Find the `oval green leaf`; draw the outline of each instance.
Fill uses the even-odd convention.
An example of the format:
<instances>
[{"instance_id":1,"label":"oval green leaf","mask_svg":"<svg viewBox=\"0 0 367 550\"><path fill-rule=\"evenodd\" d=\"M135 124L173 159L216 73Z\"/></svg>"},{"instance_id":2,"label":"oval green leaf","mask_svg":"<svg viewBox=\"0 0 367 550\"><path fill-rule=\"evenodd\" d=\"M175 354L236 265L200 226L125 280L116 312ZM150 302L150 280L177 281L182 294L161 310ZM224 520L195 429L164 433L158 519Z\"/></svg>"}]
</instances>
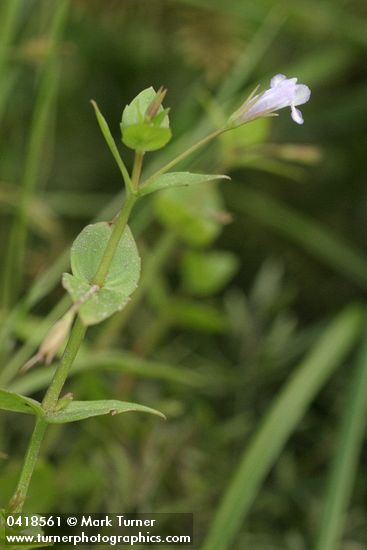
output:
<instances>
[{"instance_id":1,"label":"oval green leaf","mask_svg":"<svg viewBox=\"0 0 367 550\"><path fill-rule=\"evenodd\" d=\"M136 288L140 277L140 259L134 239L128 226L125 230L117 248L103 287L96 289L93 285L93 280L97 271L112 231L109 223L101 222L86 226L73 243L71 251L71 264L73 275L64 274L62 284L71 296L74 303L78 303L80 316L85 325L91 325L99 323L124 307L128 301L129 297Z\"/></svg>"},{"instance_id":2,"label":"oval green leaf","mask_svg":"<svg viewBox=\"0 0 367 550\"><path fill-rule=\"evenodd\" d=\"M111 234L112 230L111 226L105 222L100 222L85 227L75 240L71 249L71 266L73 275L80 279L92 284ZM134 238L129 228L126 227L116 251L104 284L104 288L119 291L128 297L136 288L140 275L140 259Z\"/></svg>"}]
</instances>

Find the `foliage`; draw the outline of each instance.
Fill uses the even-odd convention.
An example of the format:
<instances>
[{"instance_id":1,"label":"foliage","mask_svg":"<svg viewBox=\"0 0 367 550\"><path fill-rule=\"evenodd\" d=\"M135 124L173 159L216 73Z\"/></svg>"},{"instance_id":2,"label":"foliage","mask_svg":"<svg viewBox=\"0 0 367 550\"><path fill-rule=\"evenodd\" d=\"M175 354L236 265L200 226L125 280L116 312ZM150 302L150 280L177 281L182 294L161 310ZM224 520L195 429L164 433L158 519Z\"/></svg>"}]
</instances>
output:
<instances>
[{"instance_id":1,"label":"foliage","mask_svg":"<svg viewBox=\"0 0 367 550\"><path fill-rule=\"evenodd\" d=\"M331 549L358 550L367 546L365 447L365 352L363 312L367 277L366 249L365 126L367 103L363 61L367 46L364 2L299 0L280 7L277 1L142 0L61 2L4 0L0 8L0 128L1 136L0 177L1 286L0 373L0 437L0 507L6 505L16 486L26 442L57 362L19 374L19 370L39 346L52 325L76 302L90 329L71 372L67 387L76 397L65 401L53 419L91 417L80 423L52 426L34 475L25 509L34 512L126 511L194 511L198 540L209 550L221 538L221 547L281 550ZM293 127L288 115L261 119L225 134L151 181L152 174L224 122L260 81L262 89L276 72L296 76L312 88L312 100L304 107L305 126ZM108 235L109 224L121 207L121 174L129 191L135 191L127 169L132 167L132 151L120 158L124 145L145 154L139 201L122 243L119 267L110 273L105 288L92 295L97 303L105 292L115 293L100 318L100 304L78 303L91 288L100 250L90 257L73 254L63 282L72 297L62 298L61 277L68 267L71 243L81 241L84 226ZM136 401L166 414L166 422L149 415L104 416L112 410L127 410ZM163 106L159 103L146 115L162 83L168 90ZM134 267L131 272L119 269L126 257ZM102 133L101 137L89 102L91 98Z\"/></svg>"}]
</instances>

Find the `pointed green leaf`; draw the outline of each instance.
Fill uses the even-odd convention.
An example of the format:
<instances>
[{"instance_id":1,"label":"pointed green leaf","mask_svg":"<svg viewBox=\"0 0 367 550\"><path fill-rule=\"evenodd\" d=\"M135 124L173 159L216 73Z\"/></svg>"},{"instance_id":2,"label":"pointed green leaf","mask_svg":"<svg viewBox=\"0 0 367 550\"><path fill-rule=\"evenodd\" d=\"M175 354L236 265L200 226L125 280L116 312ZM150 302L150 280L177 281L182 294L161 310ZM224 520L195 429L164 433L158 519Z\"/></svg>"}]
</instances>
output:
<instances>
[{"instance_id":1,"label":"pointed green leaf","mask_svg":"<svg viewBox=\"0 0 367 550\"><path fill-rule=\"evenodd\" d=\"M56 424L67 423L81 420L96 416L105 415L111 413L112 415L132 411L143 412L159 416L165 418L163 414L155 409L134 403L124 402L116 400L100 400L96 401L72 401L66 408L48 415L47 416L47 422Z\"/></svg>"},{"instance_id":2,"label":"pointed green leaf","mask_svg":"<svg viewBox=\"0 0 367 550\"><path fill-rule=\"evenodd\" d=\"M225 175L198 174L187 172L170 172L159 176L150 183L141 187L139 191L139 195L145 195L163 189L175 187L184 187L199 184L218 179L231 179Z\"/></svg>"},{"instance_id":3,"label":"pointed green leaf","mask_svg":"<svg viewBox=\"0 0 367 550\"><path fill-rule=\"evenodd\" d=\"M22 395L4 390L0 389L0 409L15 412L38 415L39 416L43 416L44 412L42 408L40 403L30 398L23 396Z\"/></svg>"}]
</instances>

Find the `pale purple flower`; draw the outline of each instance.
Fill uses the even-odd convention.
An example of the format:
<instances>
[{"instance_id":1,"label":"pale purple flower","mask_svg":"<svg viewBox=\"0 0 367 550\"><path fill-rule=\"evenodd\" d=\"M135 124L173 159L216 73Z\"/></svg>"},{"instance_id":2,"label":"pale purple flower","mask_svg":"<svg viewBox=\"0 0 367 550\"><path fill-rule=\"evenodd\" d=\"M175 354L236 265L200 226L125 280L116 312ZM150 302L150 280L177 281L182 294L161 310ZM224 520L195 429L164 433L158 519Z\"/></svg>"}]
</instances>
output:
<instances>
[{"instance_id":1,"label":"pale purple flower","mask_svg":"<svg viewBox=\"0 0 367 550\"><path fill-rule=\"evenodd\" d=\"M301 84L297 84L297 78L292 78L288 79L285 75L279 74L271 78L270 88L261 94L258 94L251 97L230 117L230 122L235 124L236 126L260 117L273 115L277 111L286 107L291 107L291 118L298 124L303 124L303 117L301 111L296 107L305 103L309 100L311 93L310 89L305 85Z\"/></svg>"}]
</instances>

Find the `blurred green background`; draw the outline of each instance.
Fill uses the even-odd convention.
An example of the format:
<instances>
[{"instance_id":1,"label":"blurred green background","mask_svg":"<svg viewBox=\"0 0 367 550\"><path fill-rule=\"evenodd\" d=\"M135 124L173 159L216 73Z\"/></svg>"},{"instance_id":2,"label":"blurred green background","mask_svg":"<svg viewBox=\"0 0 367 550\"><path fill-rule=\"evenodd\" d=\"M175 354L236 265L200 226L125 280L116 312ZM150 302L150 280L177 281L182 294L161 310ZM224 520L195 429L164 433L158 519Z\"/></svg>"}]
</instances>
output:
<instances>
[{"instance_id":1,"label":"blurred green background","mask_svg":"<svg viewBox=\"0 0 367 550\"><path fill-rule=\"evenodd\" d=\"M81 399L116 398L144 403L166 412L168 422L133 414L91 420L49 430L26 509L39 512L108 511L193 511L198 541L208 538L206 549L305 550L310 548L354 550L367 548L366 471L367 450L362 438L366 411L366 353L358 351L364 328L363 307L367 285L367 154L367 5L361 0L277 0L72 0L2 0L0 6L0 185L1 280L0 380L1 386L41 398L53 368L40 366L22 377L17 371L37 348L49 326L69 307L60 284L61 273L68 270L68 251L75 236L93 219L111 219L121 204L121 179L96 123L89 99L96 100L118 142L122 108L144 87L165 85L174 139L164 151L146 156L144 176L222 123L259 82L264 90L277 72L296 77L312 89L311 101L302 109L305 123L301 128L292 122L287 108L276 118L260 120L227 134L182 165L194 171L230 174L232 181L173 196L162 194L141 203L131 221L143 260L143 282L127 309L90 331L67 386ZM14 487L32 426L31 418L4 413L0 419L0 506L5 504ZM229 492L218 516L218 508L238 466L237 495ZM236 510L239 516L222 540L218 534ZM265 418L271 421L262 443L255 439ZM270 407L289 388L288 398L277 411ZM126 162L131 166L131 152L124 150ZM304 366L304 379L295 378Z\"/></svg>"}]
</instances>

